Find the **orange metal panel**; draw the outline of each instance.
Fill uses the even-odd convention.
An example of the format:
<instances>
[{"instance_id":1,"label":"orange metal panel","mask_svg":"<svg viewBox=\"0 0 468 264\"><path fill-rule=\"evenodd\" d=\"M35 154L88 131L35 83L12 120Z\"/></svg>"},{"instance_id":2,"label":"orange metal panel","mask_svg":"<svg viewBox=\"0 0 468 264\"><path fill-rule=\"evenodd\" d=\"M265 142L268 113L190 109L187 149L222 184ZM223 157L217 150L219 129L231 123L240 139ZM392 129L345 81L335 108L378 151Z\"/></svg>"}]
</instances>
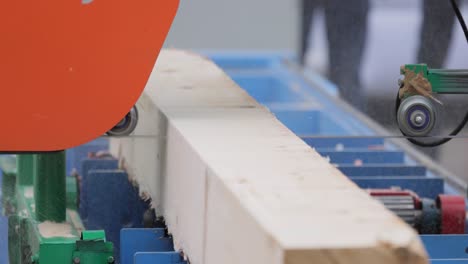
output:
<instances>
[{"instance_id":1,"label":"orange metal panel","mask_svg":"<svg viewBox=\"0 0 468 264\"><path fill-rule=\"evenodd\" d=\"M0 3L0 118L2 126L0 130L0 151L48 151L65 149L85 143L103 134L117 123L128 112L138 99L148 79L177 10L179 0L94 0L86 4L78 0L13 0Z\"/></svg>"}]
</instances>

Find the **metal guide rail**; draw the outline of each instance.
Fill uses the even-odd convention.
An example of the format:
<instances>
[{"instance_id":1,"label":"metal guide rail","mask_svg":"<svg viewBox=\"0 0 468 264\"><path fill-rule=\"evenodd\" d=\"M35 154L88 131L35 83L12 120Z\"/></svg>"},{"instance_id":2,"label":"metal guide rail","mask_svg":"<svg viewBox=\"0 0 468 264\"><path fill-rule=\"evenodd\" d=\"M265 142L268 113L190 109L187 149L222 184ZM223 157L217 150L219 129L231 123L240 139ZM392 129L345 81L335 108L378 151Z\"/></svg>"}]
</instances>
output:
<instances>
[{"instance_id":1,"label":"metal guide rail","mask_svg":"<svg viewBox=\"0 0 468 264\"><path fill-rule=\"evenodd\" d=\"M465 185L413 149L401 139L394 139L378 136L387 134L382 129L338 99L333 85L314 73L303 74L288 62L288 57L280 54L266 53L204 53L226 71L228 75L260 103L266 106L279 120L337 167L361 188L379 190L370 193L415 227L425 226L420 233L438 233L421 236L433 263L468 263L468 235L443 235L447 227L442 224L447 218L443 206L447 199L443 194L465 195ZM167 264L185 264L182 252L174 251L172 239L165 228L163 219L158 219L149 207L149 201L140 199L138 187L129 182L126 172L118 169L117 160L110 156L94 154L108 149L107 139L101 138L93 142L67 151L67 175L74 175L81 187L77 192L67 190L67 200L76 200L80 218L86 230L104 230L107 241L112 242L114 246L115 263L130 264L162 263ZM7 241L8 219L0 215L0 264L7 263ZM425 225L423 205L428 204L437 210L432 211L435 220ZM2 179L4 187L11 178L4 175ZM0 209L4 209L5 203L0 203ZM3 197L8 196L3 188ZM465 222L463 207L463 228Z\"/></svg>"}]
</instances>

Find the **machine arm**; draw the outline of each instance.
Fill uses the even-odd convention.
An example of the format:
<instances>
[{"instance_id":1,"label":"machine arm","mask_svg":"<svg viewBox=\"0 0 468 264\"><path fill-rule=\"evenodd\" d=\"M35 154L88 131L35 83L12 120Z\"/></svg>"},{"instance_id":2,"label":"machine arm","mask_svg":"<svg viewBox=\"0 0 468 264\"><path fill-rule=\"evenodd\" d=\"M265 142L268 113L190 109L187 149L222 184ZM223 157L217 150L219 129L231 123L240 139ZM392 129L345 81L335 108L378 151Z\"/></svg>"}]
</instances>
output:
<instances>
[{"instance_id":1,"label":"machine arm","mask_svg":"<svg viewBox=\"0 0 468 264\"><path fill-rule=\"evenodd\" d=\"M412 137L427 136L432 130L436 122L436 111L433 105L434 101L440 103L436 98L432 96L433 93L444 94L468 94L468 69L457 70L435 69L428 69L427 65L423 64L408 64L400 68L401 74L405 75L405 79L399 82L400 86L399 92L396 101L396 117L398 125L403 135L409 136L408 140L414 144L423 147L433 147L441 145L451 140L451 138L459 133L468 122L468 111L459 125L445 138L430 142L424 142ZM450 0L454 11L467 41L468 41L468 29L461 13L458 7L456 0Z\"/></svg>"}]
</instances>

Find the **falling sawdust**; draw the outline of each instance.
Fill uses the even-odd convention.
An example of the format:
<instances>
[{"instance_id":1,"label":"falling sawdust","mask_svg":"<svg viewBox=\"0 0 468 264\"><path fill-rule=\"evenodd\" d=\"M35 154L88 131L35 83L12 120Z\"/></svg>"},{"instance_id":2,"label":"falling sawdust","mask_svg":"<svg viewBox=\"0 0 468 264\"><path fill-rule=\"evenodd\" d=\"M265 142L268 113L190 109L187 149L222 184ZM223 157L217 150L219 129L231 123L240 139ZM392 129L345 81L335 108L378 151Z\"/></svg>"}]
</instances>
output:
<instances>
[{"instance_id":1,"label":"falling sawdust","mask_svg":"<svg viewBox=\"0 0 468 264\"><path fill-rule=\"evenodd\" d=\"M43 238L62 237L71 238L75 238L76 236L71 233L72 229L70 224L66 223L56 223L48 221L41 223L38 226L39 232Z\"/></svg>"},{"instance_id":2,"label":"falling sawdust","mask_svg":"<svg viewBox=\"0 0 468 264\"><path fill-rule=\"evenodd\" d=\"M34 196L34 192L33 187L26 187L24 190L24 196L29 199L33 198Z\"/></svg>"},{"instance_id":3,"label":"falling sawdust","mask_svg":"<svg viewBox=\"0 0 468 264\"><path fill-rule=\"evenodd\" d=\"M402 66L401 70L404 74L405 78L404 86L399 90L399 98L402 99L407 95L421 95L429 98L442 105L442 102L435 98L432 94L432 86L430 82L425 78L421 72L416 74L414 71L407 69L403 66Z\"/></svg>"}]
</instances>

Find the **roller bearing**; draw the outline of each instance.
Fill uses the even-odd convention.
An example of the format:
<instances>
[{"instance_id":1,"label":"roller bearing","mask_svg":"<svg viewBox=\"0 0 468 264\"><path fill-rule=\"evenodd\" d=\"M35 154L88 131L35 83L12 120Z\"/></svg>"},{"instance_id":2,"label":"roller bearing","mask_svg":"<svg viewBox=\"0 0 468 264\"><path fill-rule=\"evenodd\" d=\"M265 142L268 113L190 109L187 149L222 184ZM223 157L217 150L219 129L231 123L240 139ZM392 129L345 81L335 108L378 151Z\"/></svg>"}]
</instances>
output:
<instances>
[{"instance_id":1,"label":"roller bearing","mask_svg":"<svg viewBox=\"0 0 468 264\"><path fill-rule=\"evenodd\" d=\"M138 111L135 105L126 115L122 120L106 133L107 135L112 136L127 136L131 134L133 132L137 125L138 121Z\"/></svg>"},{"instance_id":2,"label":"roller bearing","mask_svg":"<svg viewBox=\"0 0 468 264\"><path fill-rule=\"evenodd\" d=\"M415 95L407 98L402 101L398 109L397 118L398 124L400 129L404 135L417 137L426 136L431 132L435 124L436 118L436 112L434 107L432 103L429 98L419 95Z\"/></svg>"}]
</instances>

